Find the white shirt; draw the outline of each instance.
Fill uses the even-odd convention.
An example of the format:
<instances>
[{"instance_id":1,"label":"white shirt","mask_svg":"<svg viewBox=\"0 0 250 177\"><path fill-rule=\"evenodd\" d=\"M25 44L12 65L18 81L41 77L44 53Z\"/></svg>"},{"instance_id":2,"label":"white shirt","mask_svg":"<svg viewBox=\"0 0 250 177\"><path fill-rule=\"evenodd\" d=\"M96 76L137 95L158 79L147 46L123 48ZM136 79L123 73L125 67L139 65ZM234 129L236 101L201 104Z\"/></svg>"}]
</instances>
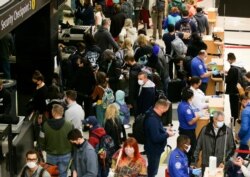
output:
<instances>
[{"instance_id":1,"label":"white shirt","mask_svg":"<svg viewBox=\"0 0 250 177\"><path fill-rule=\"evenodd\" d=\"M72 123L73 126L81 131L82 131L82 120L84 119L85 115L84 111L80 105L75 102L72 103L68 105L68 109L65 112L65 120Z\"/></svg>"},{"instance_id":2,"label":"white shirt","mask_svg":"<svg viewBox=\"0 0 250 177\"><path fill-rule=\"evenodd\" d=\"M208 107L208 104L206 102L206 97L204 93L203 94L202 90L198 89L196 89L191 86L190 89L193 91L194 95L192 100L192 104L194 107L199 109L200 111Z\"/></svg>"}]
</instances>

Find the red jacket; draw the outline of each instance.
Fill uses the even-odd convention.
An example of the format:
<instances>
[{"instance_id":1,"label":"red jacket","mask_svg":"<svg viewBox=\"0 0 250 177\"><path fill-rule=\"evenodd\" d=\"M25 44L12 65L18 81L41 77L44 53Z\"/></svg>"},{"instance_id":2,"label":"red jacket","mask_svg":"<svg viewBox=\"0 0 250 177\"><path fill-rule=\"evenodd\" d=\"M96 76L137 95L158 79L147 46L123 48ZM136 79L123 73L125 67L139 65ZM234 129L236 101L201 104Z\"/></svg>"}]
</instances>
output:
<instances>
[{"instance_id":1,"label":"red jacket","mask_svg":"<svg viewBox=\"0 0 250 177\"><path fill-rule=\"evenodd\" d=\"M100 139L102 136L106 135L106 132L104 128L102 127L98 127L98 128L91 130L89 136L89 140L88 140L91 145L95 148L98 143L99 143Z\"/></svg>"}]
</instances>

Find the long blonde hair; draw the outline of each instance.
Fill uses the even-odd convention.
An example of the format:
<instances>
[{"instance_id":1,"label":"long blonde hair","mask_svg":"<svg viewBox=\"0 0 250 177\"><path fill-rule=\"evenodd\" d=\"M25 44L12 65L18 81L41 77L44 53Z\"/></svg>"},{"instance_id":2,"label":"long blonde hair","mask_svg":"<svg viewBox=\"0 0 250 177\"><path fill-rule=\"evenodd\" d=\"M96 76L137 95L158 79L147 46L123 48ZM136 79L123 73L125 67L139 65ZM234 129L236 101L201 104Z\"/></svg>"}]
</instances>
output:
<instances>
[{"instance_id":1,"label":"long blonde hair","mask_svg":"<svg viewBox=\"0 0 250 177\"><path fill-rule=\"evenodd\" d=\"M105 113L105 120L109 120L109 119L113 120L114 123L115 121L115 119L118 118L119 114L119 111L117 106L113 103L109 105L108 106Z\"/></svg>"}]
</instances>

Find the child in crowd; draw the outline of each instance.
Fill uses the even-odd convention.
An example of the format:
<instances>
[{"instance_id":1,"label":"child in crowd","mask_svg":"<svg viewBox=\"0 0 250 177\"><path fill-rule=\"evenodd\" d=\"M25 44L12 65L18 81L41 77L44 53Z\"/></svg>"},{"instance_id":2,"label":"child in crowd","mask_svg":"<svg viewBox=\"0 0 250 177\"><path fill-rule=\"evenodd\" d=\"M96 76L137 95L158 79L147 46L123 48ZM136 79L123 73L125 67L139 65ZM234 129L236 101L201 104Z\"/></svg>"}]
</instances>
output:
<instances>
[{"instance_id":1,"label":"child in crowd","mask_svg":"<svg viewBox=\"0 0 250 177\"><path fill-rule=\"evenodd\" d=\"M121 90L119 90L115 93L115 97L116 101L115 102L118 108L119 112L119 117L123 125L126 129L131 127L129 123L130 119L130 111L125 101L125 92Z\"/></svg>"}]
</instances>

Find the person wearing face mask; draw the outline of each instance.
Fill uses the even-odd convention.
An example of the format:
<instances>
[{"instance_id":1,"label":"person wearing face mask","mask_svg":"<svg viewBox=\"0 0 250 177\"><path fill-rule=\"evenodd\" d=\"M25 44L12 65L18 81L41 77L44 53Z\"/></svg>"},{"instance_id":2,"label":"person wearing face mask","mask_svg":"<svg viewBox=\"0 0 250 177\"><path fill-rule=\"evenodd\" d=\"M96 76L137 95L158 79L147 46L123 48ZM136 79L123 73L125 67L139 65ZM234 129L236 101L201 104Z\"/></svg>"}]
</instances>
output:
<instances>
[{"instance_id":1,"label":"person wearing face mask","mask_svg":"<svg viewBox=\"0 0 250 177\"><path fill-rule=\"evenodd\" d=\"M240 145L239 149L242 150L249 150L248 141L249 143L250 137L250 98L246 96L242 96L241 99L241 103L244 109L242 110L241 115L241 125L240 129L238 133L238 138L240 141ZM240 156L244 159L247 155L248 154L244 154L240 153L237 155Z\"/></svg>"},{"instance_id":2,"label":"person wearing face mask","mask_svg":"<svg viewBox=\"0 0 250 177\"><path fill-rule=\"evenodd\" d=\"M195 129L197 125L197 121L203 116L202 113L203 112L194 112L192 105L192 100L194 96L194 95L193 91L189 88L184 88L181 95L182 99L182 100L178 106L177 110L179 123L179 134L182 135L186 135L190 138L191 142L191 149L187 154L189 162L189 164L191 163L194 150L196 146L196 138Z\"/></svg>"},{"instance_id":3,"label":"person wearing face mask","mask_svg":"<svg viewBox=\"0 0 250 177\"><path fill-rule=\"evenodd\" d=\"M37 151L33 150L29 150L26 154L26 164L22 170L20 177L51 177L51 176L48 172L48 171L43 168L43 167L38 164L39 160L38 158L39 156Z\"/></svg>"},{"instance_id":4,"label":"person wearing face mask","mask_svg":"<svg viewBox=\"0 0 250 177\"><path fill-rule=\"evenodd\" d=\"M88 141L95 149L96 147L96 146L100 141L101 137L102 137L107 134L106 133L105 129L99 125L97 120L95 116L90 116L88 117L84 120L82 121L84 125L88 127L89 129L89 137Z\"/></svg>"},{"instance_id":5,"label":"person wearing face mask","mask_svg":"<svg viewBox=\"0 0 250 177\"><path fill-rule=\"evenodd\" d=\"M72 177L81 177L85 176L92 177L97 177L98 171L98 162L97 155L94 148L84 139L81 131L77 129L72 129L68 134L68 140L76 147L74 150L73 154L73 158L72 169L73 173Z\"/></svg>"},{"instance_id":6,"label":"person wearing face mask","mask_svg":"<svg viewBox=\"0 0 250 177\"><path fill-rule=\"evenodd\" d=\"M201 170L199 169L194 170L190 168L189 169L188 160L186 153L190 151L191 146L190 143L190 139L188 136L184 135L180 135L177 139L177 145L176 149L173 150L170 155L168 167L168 171L171 177L189 177L190 175L191 174L199 176L199 173L201 173Z\"/></svg>"},{"instance_id":7,"label":"person wearing face mask","mask_svg":"<svg viewBox=\"0 0 250 177\"><path fill-rule=\"evenodd\" d=\"M217 166L220 167L224 167L224 166L233 155L236 146L235 145L232 129L225 125L224 120L224 113L220 111L215 111L213 114L213 121L212 121L202 128L202 129L198 137L197 142L196 148L194 154L194 163L191 165L197 166L197 163L199 159L199 154L201 150L202 152L201 164L202 166L202 173L204 173L205 167L209 167L209 157L212 156L216 156L217 158Z\"/></svg>"},{"instance_id":8,"label":"person wearing face mask","mask_svg":"<svg viewBox=\"0 0 250 177\"><path fill-rule=\"evenodd\" d=\"M48 89L45 83L44 82L44 77L40 71L36 70L33 75L32 77L32 81L36 86L33 96L28 105L31 105L31 108L28 108L28 114L33 113L34 113L36 118L34 121L34 136L35 140L37 140L39 136L39 134L40 128L44 120L43 119L45 113L47 109L46 101L48 92Z\"/></svg>"},{"instance_id":9,"label":"person wearing face mask","mask_svg":"<svg viewBox=\"0 0 250 177\"><path fill-rule=\"evenodd\" d=\"M137 101L137 115L142 114L144 114L148 109L154 105L155 101L155 85L148 77L147 73L142 71L138 75L138 83L140 87L139 86L139 91Z\"/></svg>"},{"instance_id":10,"label":"person wearing face mask","mask_svg":"<svg viewBox=\"0 0 250 177\"><path fill-rule=\"evenodd\" d=\"M109 84L110 88L115 92L119 89L119 80L121 73L121 65L120 61L116 58L115 54L112 50L108 49L104 51L102 55L102 59L100 62L99 66L100 66L99 70L106 73L107 77L106 79Z\"/></svg>"},{"instance_id":11,"label":"person wearing face mask","mask_svg":"<svg viewBox=\"0 0 250 177\"><path fill-rule=\"evenodd\" d=\"M128 177L132 177L136 176L138 177L147 176L147 173L146 162L142 155L139 152L139 147L137 142L136 139L131 137L132 138L128 138L124 143L122 148L116 152L113 156L112 164L112 168L117 176L120 177L124 177L124 176ZM122 151L121 154L121 158L118 158L120 151Z\"/></svg>"},{"instance_id":12,"label":"person wearing face mask","mask_svg":"<svg viewBox=\"0 0 250 177\"><path fill-rule=\"evenodd\" d=\"M145 136L146 138L144 147L145 149L148 160L148 166L147 168L149 177L153 177L157 175L161 155L167 143L167 138L173 136L174 134L173 130L164 128L161 119L162 115L168 110L171 103L167 100L163 99L159 99L155 104L154 107L151 108L146 112L144 126L145 132Z\"/></svg>"},{"instance_id":13,"label":"person wearing face mask","mask_svg":"<svg viewBox=\"0 0 250 177\"><path fill-rule=\"evenodd\" d=\"M191 64L191 76L197 76L201 78L202 82L200 86L200 88L205 94L206 92L207 86L209 79L210 76L213 75L218 75L220 74L218 70L208 71L206 65L205 66L205 61L207 57L207 52L204 50L200 50L198 54L195 58L192 59Z\"/></svg>"},{"instance_id":14,"label":"person wearing face mask","mask_svg":"<svg viewBox=\"0 0 250 177\"><path fill-rule=\"evenodd\" d=\"M129 107L133 109L131 112L134 116L136 116L137 108L137 101L136 101L138 96L139 88L138 79L138 75L141 71L141 65L140 65L136 62L134 58L134 54L132 52L128 52L128 53L124 58L125 62L129 68L128 86L129 87L127 103Z\"/></svg>"},{"instance_id":15,"label":"person wearing face mask","mask_svg":"<svg viewBox=\"0 0 250 177\"><path fill-rule=\"evenodd\" d=\"M76 102L81 106L84 104L84 109L86 117L90 115L93 111L92 110L92 103L91 99L89 95L91 95L93 91L96 84L95 75L94 77L93 69L90 62L87 59L83 58L78 58L77 60L78 68L76 71L75 77L72 80L72 86L71 88L77 92Z\"/></svg>"}]
</instances>

